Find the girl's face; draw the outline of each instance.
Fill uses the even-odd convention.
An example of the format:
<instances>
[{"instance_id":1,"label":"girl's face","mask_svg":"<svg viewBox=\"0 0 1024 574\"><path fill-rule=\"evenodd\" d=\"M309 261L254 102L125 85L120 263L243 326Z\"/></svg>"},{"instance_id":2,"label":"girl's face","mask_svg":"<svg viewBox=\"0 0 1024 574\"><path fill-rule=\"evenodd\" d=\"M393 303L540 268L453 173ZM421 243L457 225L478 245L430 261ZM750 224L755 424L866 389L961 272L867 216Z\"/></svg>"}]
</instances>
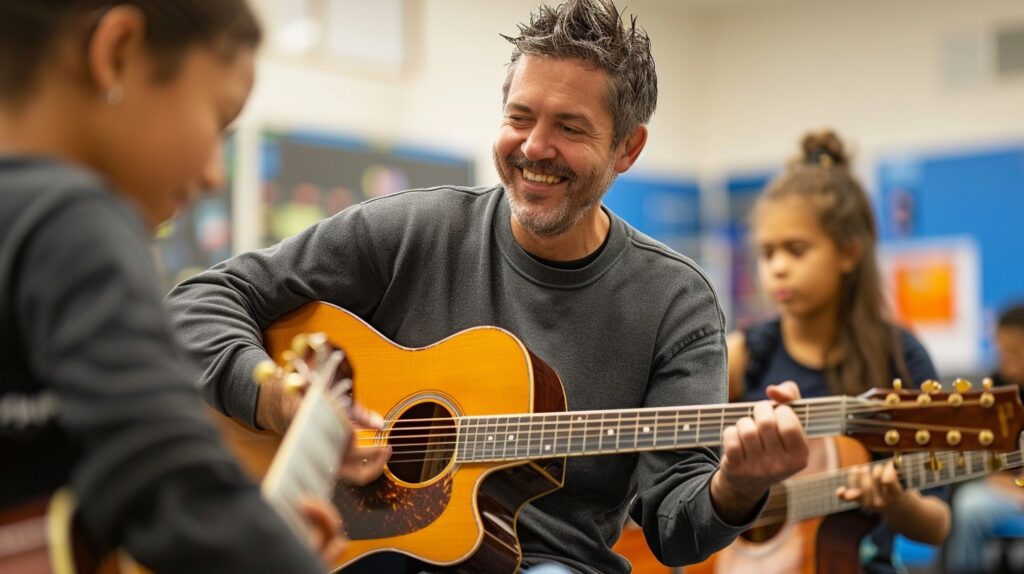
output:
<instances>
[{"instance_id":1,"label":"girl's face","mask_svg":"<svg viewBox=\"0 0 1024 574\"><path fill-rule=\"evenodd\" d=\"M120 85L124 96L98 117L91 133L98 139L93 164L125 195L139 207L148 223L153 227L173 216L177 210L200 194L220 187L224 182L219 146L222 132L239 113L252 87L254 71L254 52L241 47L230 60L208 47L195 47L187 52L177 73L169 79L159 80L153 76L152 66L127 65Z\"/></svg>"},{"instance_id":2,"label":"girl's face","mask_svg":"<svg viewBox=\"0 0 1024 574\"><path fill-rule=\"evenodd\" d=\"M817 215L805 199L791 195L777 199L765 201L758 207L752 231L757 257L758 274L762 287L773 302L782 316L797 319L809 317L833 308L838 302L843 275L855 269L856 258L841 251L833 240L819 225Z\"/></svg>"}]
</instances>

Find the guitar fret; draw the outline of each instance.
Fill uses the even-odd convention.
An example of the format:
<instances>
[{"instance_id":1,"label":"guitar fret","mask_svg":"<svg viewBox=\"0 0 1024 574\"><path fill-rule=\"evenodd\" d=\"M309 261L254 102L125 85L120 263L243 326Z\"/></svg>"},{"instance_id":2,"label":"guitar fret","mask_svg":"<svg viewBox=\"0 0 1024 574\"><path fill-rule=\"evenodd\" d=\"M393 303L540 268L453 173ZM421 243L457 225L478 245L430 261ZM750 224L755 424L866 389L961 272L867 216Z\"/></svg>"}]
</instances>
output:
<instances>
[{"instance_id":1,"label":"guitar fret","mask_svg":"<svg viewBox=\"0 0 1024 574\"><path fill-rule=\"evenodd\" d=\"M591 454L599 453L601 450L601 443L603 438L602 433L601 421L603 417L602 413L593 413L587 415L589 428L585 443L584 452Z\"/></svg>"},{"instance_id":2,"label":"guitar fret","mask_svg":"<svg viewBox=\"0 0 1024 574\"><path fill-rule=\"evenodd\" d=\"M569 447L571 427L571 415L560 414L556 416L556 427L555 450L557 454L566 455L571 453Z\"/></svg>"},{"instance_id":3,"label":"guitar fret","mask_svg":"<svg viewBox=\"0 0 1024 574\"><path fill-rule=\"evenodd\" d=\"M615 453L621 452L621 438L623 430L622 413L618 411L617 416L617 421L615 435Z\"/></svg>"}]
</instances>

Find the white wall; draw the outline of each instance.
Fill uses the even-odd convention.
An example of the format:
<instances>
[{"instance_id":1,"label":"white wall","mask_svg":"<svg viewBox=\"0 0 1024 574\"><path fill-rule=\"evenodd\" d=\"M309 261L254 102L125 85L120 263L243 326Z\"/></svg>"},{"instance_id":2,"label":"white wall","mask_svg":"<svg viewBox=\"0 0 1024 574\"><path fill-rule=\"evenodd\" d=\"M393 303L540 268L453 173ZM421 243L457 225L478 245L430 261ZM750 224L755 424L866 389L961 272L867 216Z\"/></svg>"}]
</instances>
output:
<instances>
[{"instance_id":1,"label":"white wall","mask_svg":"<svg viewBox=\"0 0 1024 574\"><path fill-rule=\"evenodd\" d=\"M1024 79L998 82L984 69L979 77L952 86L945 73L943 52L956 42L988 49L978 41L999 24L1024 22L1024 2L1017 0L734 0L637 0L619 3L650 32L659 72L660 103L651 126L651 138L636 170L714 177L731 170L772 167L792 153L798 135L807 129L833 125L859 149L864 171L880 152L1024 138ZM497 34L513 34L537 3L533 0L409 0L411 60L404 75L359 73L324 65L295 66L296 60L270 56L261 58L256 88L241 124L320 129L374 139L422 145L476 158L480 185L496 181L489 152L500 114L500 91L511 46ZM255 5L264 12L271 41L280 24L275 6L288 0L255 0Z\"/></svg>"},{"instance_id":2,"label":"white wall","mask_svg":"<svg viewBox=\"0 0 1024 574\"><path fill-rule=\"evenodd\" d=\"M986 36L999 24L1024 22L1024 3L1017 0L846 0L818 2L753 3L706 13L707 51L705 117L701 169L712 170L775 164L792 153L799 134L809 128L833 126L860 148L862 163L871 163L880 152L979 143L1005 139L1024 139L1024 79L996 82ZM969 70L975 68L979 75L952 82L947 76L948 60L944 54L951 46ZM970 46L980 47L978 66L971 64Z\"/></svg>"},{"instance_id":3,"label":"white wall","mask_svg":"<svg viewBox=\"0 0 1024 574\"><path fill-rule=\"evenodd\" d=\"M526 20L537 4L534 0L421 0L408 2L413 22L410 32L411 56L407 71L402 75L346 73L339 68L320 64L295 65L299 61L274 55L272 44L260 61L256 86L240 125L294 127L344 133L389 142L415 144L476 158L479 185L496 182L489 151L500 121L501 89L512 46L498 34L515 35L518 22ZM650 141L638 169L650 171L694 174L699 141L695 136L702 112L698 103L702 90L700 82L693 81L702 68L701 29L692 10L678 3L655 0L637 0L628 4L628 12L640 14L639 22L649 30L661 79L662 101L652 126ZM281 23L275 19L277 1L258 0L253 3L263 14L271 43Z\"/></svg>"}]
</instances>

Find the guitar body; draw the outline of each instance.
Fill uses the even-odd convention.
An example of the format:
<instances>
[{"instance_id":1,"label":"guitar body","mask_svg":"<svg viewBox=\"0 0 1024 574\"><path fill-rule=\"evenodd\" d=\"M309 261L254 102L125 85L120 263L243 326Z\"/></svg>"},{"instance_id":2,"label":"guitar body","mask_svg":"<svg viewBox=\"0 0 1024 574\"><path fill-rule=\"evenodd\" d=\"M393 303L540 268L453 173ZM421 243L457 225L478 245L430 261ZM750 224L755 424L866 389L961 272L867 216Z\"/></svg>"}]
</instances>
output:
<instances>
[{"instance_id":1,"label":"guitar body","mask_svg":"<svg viewBox=\"0 0 1024 574\"><path fill-rule=\"evenodd\" d=\"M346 521L349 546L335 566L341 569L378 552L404 554L445 570L457 572L516 572L522 556L514 530L519 509L530 500L561 488L564 478L565 457L533 461L455 463L453 437L455 417L566 411L565 393L555 372L506 331L491 327L471 328L427 348L411 349L395 345L351 313L325 303L311 303L280 319L264 334L266 347L274 360L280 360L294 334L320 331L345 352L353 373L353 399L388 419L388 436L394 453L382 477L364 488L337 484L333 499Z\"/></svg>"},{"instance_id":2,"label":"guitar body","mask_svg":"<svg viewBox=\"0 0 1024 574\"><path fill-rule=\"evenodd\" d=\"M799 522L754 528L742 534L735 542L699 564L685 567L687 574L736 574L750 572L762 574L802 574L858 572L860 539L873 527L851 522L861 518L860 513L845 513L824 518L814 518ZM808 466L796 476L813 474L871 461L870 455L857 441L843 437L811 439Z\"/></svg>"},{"instance_id":3,"label":"guitar body","mask_svg":"<svg viewBox=\"0 0 1024 574\"><path fill-rule=\"evenodd\" d=\"M142 574L146 572L122 552L118 551L104 555L94 552L76 525L74 497L68 489L61 489L48 498L5 510L0 513L0 574Z\"/></svg>"}]
</instances>

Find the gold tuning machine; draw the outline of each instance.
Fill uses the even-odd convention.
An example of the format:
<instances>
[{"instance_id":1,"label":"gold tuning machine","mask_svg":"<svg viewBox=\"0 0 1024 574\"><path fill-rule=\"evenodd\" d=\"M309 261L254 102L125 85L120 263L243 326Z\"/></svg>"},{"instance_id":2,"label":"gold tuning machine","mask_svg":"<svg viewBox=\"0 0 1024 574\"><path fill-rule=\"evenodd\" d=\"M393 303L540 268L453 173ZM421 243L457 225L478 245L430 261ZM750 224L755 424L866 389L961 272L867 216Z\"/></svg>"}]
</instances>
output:
<instances>
[{"instance_id":1,"label":"gold tuning machine","mask_svg":"<svg viewBox=\"0 0 1024 574\"><path fill-rule=\"evenodd\" d=\"M308 335L304 333L299 333L292 338L290 349L297 357L304 357L310 349L310 340Z\"/></svg>"},{"instance_id":2,"label":"gold tuning machine","mask_svg":"<svg viewBox=\"0 0 1024 574\"><path fill-rule=\"evenodd\" d=\"M285 386L285 391L290 394L295 394L300 392L306 388L306 379L298 373L293 372L286 375L284 380Z\"/></svg>"},{"instance_id":3,"label":"gold tuning machine","mask_svg":"<svg viewBox=\"0 0 1024 574\"><path fill-rule=\"evenodd\" d=\"M326 333L322 332L317 332L309 335L308 338L308 343L311 349L315 352L321 352L325 347L328 341L328 337Z\"/></svg>"},{"instance_id":4,"label":"gold tuning machine","mask_svg":"<svg viewBox=\"0 0 1024 574\"><path fill-rule=\"evenodd\" d=\"M280 369L276 363L268 359L262 361L255 366L252 374L253 378L257 384L262 385L269 383L279 376Z\"/></svg>"},{"instance_id":5,"label":"gold tuning machine","mask_svg":"<svg viewBox=\"0 0 1024 574\"><path fill-rule=\"evenodd\" d=\"M894 429L891 429L885 432L884 439L885 443L889 446L893 446L897 445L900 441L900 432Z\"/></svg>"},{"instance_id":6,"label":"gold tuning machine","mask_svg":"<svg viewBox=\"0 0 1024 574\"><path fill-rule=\"evenodd\" d=\"M941 391L941 384L934 380L929 379L922 383L921 388L921 392L928 394L933 394L937 393Z\"/></svg>"},{"instance_id":7,"label":"gold tuning machine","mask_svg":"<svg viewBox=\"0 0 1024 574\"><path fill-rule=\"evenodd\" d=\"M921 429L923 430L918 430L915 434L915 441L918 445L923 446L930 442L931 438L930 431Z\"/></svg>"},{"instance_id":8,"label":"gold tuning machine","mask_svg":"<svg viewBox=\"0 0 1024 574\"><path fill-rule=\"evenodd\" d=\"M951 446L957 446L962 440L962 436L959 430L954 429L948 431L946 435L946 442Z\"/></svg>"},{"instance_id":9,"label":"gold tuning machine","mask_svg":"<svg viewBox=\"0 0 1024 574\"><path fill-rule=\"evenodd\" d=\"M887 394L885 401L887 405L894 406L900 404L900 398L899 394L902 389L902 380L899 378L895 378L892 383L892 387L894 392Z\"/></svg>"},{"instance_id":10,"label":"gold tuning machine","mask_svg":"<svg viewBox=\"0 0 1024 574\"><path fill-rule=\"evenodd\" d=\"M991 390L993 387L993 380L989 377L985 377L982 381L982 385L985 390Z\"/></svg>"},{"instance_id":11,"label":"gold tuning machine","mask_svg":"<svg viewBox=\"0 0 1024 574\"><path fill-rule=\"evenodd\" d=\"M1016 486L1020 487L1024 487L1024 472L1019 473L1015 474L1014 478L1014 482Z\"/></svg>"},{"instance_id":12,"label":"gold tuning machine","mask_svg":"<svg viewBox=\"0 0 1024 574\"><path fill-rule=\"evenodd\" d=\"M953 382L953 386L956 392L961 394L969 391L972 387L972 382L962 378L958 378Z\"/></svg>"}]
</instances>

